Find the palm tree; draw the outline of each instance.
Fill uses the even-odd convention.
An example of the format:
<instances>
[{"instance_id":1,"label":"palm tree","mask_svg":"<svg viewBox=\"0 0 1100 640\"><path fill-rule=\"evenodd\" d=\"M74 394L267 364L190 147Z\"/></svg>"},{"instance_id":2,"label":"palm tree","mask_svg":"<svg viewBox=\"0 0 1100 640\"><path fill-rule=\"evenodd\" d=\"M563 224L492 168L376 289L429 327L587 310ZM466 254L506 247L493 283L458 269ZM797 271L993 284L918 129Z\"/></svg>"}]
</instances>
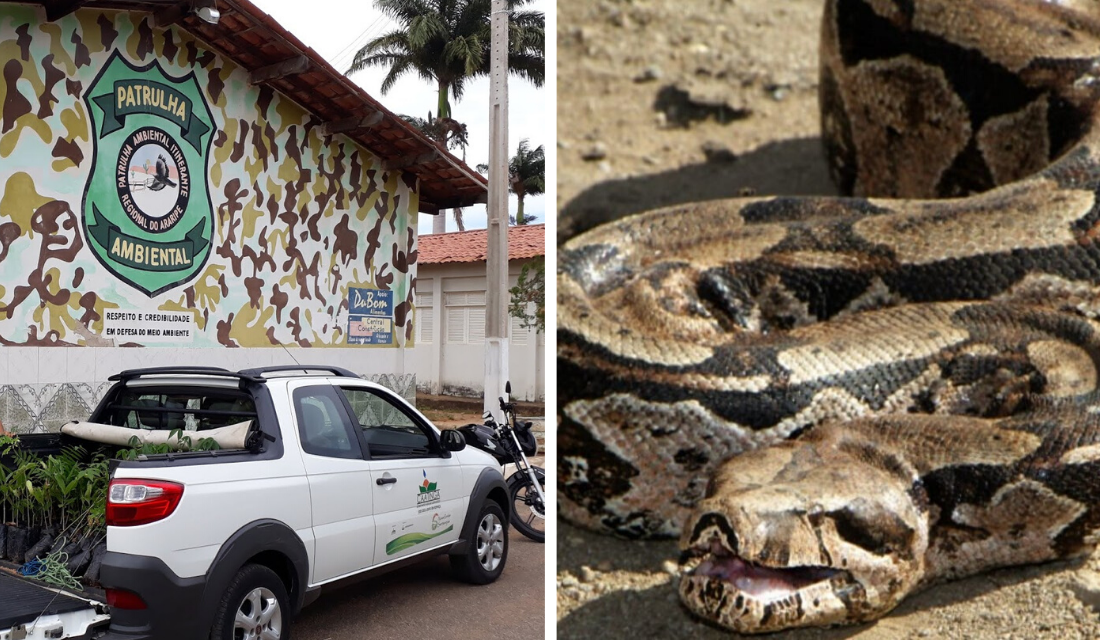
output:
<instances>
[{"instance_id":1,"label":"palm tree","mask_svg":"<svg viewBox=\"0 0 1100 640\"><path fill-rule=\"evenodd\" d=\"M464 161L465 153L469 143L467 127L466 125L450 118L434 118L429 110L427 119L423 119L416 116L404 115L398 116L430 138L442 143L449 149L461 148Z\"/></svg>"},{"instance_id":2,"label":"palm tree","mask_svg":"<svg viewBox=\"0 0 1100 640\"><path fill-rule=\"evenodd\" d=\"M542 145L532 150L527 139L521 139L518 146L516 155L511 158L509 165L509 172L510 190L518 196L518 207L516 217L516 225L523 225L534 221L533 217L529 219L524 216L524 199L526 195L543 195L545 186L544 175L545 170L544 149Z\"/></svg>"},{"instance_id":3,"label":"palm tree","mask_svg":"<svg viewBox=\"0 0 1100 640\"><path fill-rule=\"evenodd\" d=\"M542 145L533 150L530 149L528 139L522 139L517 148L517 153L509 160L509 190L517 195L518 201L517 214L514 218L510 217L510 223L517 225L523 225L535 221L535 217L524 217L524 196L529 195L540 195L544 193L545 182L544 177L545 168L544 149ZM475 169L484 175L488 172L488 164L478 164Z\"/></svg>"},{"instance_id":4,"label":"palm tree","mask_svg":"<svg viewBox=\"0 0 1100 640\"><path fill-rule=\"evenodd\" d=\"M398 28L369 42L357 52L348 72L350 74L370 66L388 66L389 70L381 85L382 94L388 92L399 78L407 73L414 73L426 81L437 83L438 93L436 117L450 118L450 95L461 99L467 79L489 74L489 61L491 0L375 0L375 6L399 24ZM532 0L508 0L508 7L512 12L509 28L509 71L542 87L545 71L545 38L544 15L540 12L515 10Z\"/></svg>"}]
</instances>

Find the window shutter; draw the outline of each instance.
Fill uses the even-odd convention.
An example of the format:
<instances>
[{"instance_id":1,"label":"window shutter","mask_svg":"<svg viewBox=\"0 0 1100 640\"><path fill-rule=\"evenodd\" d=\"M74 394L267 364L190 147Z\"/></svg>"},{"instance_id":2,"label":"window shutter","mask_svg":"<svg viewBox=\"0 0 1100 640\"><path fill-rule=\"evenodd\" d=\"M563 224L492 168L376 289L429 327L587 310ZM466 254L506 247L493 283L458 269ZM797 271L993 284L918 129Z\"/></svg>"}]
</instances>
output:
<instances>
[{"instance_id":1,"label":"window shutter","mask_svg":"<svg viewBox=\"0 0 1100 640\"><path fill-rule=\"evenodd\" d=\"M524 346L528 344L528 329L523 327L523 319L514 317L511 317L511 334L510 341L512 345L520 346Z\"/></svg>"},{"instance_id":2,"label":"window shutter","mask_svg":"<svg viewBox=\"0 0 1100 640\"><path fill-rule=\"evenodd\" d=\"M432 338L434 331L434 310L430 304L419 308L418 307L420 340L422 343L431 344Z\"/></svg>"},{"instance_id":3,"label":"window shutter","mask_svg":"<svg viewBox=\"0 0 1100 640\"><path fill-rule=\"evenodd\" d=\"M460 344L465 342L465 327L467 310L465 308L447 307L446 311L447 321L447 335L446 342Z\"/></svg>"},{"instance_id":4,"label":"window shutter","mask_svg":"<svg viewBox=\"0 0 1100 640\"><path fill-rule=\"evenodd\" d=\"M484 343L485 333L485 308L483 307L472 307L468 308L469 340L469 344L480 344Z\"/></svg>"}]
</instances>

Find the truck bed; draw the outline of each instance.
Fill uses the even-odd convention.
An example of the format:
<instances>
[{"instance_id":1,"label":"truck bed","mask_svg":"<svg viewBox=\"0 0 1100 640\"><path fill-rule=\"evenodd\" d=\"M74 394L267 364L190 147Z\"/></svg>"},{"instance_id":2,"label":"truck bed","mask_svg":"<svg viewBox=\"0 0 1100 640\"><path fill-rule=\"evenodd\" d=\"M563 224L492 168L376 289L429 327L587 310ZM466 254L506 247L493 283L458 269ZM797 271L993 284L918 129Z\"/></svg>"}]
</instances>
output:
<instances>
[{"instance_id":1,"label":"truck bed","mask_svg":"<svg viewBox=\"0 0 1100 640\"><path fill-rule=\"evenodd\" d=\"M42 614L62 614L89 608L91 605L87 601L64 594L51 591L35 581L13 575L6 570L0 568L0 630L8 629L14 626L31 622Z\"/></svg>"}]
</instances>

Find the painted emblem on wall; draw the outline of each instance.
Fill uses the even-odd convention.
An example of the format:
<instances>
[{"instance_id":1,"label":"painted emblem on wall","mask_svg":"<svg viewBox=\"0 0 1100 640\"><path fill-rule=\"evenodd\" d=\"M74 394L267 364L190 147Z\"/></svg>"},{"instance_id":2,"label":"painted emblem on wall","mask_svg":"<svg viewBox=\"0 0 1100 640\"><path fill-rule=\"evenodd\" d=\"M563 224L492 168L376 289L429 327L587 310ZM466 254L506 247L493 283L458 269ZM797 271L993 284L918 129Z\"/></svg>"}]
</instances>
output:
<instances>
[{"instance_id":1,"label":"painted emblem on wall","mask_svg":"<svg viewBox=\"0 0 1100 640\"><path fill-rule=\"evenodd\" d=\"M87 243L98 260L120 279L151 296L190 281L210 257L213 211L207 183L209 152L215 129L211 112L193 72L181 77L168 76L156 60L142 67L134 66L116 50L83 96L92 120L94 145L93 164L85 190L82 212Z\"/></svg>"}]
</instances>

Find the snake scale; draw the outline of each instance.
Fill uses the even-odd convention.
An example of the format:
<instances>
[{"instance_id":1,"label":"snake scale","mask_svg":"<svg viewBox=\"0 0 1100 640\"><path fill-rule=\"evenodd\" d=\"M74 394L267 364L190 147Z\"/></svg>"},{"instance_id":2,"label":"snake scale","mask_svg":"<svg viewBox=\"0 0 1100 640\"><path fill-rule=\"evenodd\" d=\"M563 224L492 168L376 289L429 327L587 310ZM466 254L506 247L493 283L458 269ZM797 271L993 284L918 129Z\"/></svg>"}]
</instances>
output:
<instances>
[{"instance_id":1,"label":"snake scale","mask_svg":"<svg viewBox=\"0 0 1100 640\"><path fill-rule=\"evenodd\" d=\"M1100 10L1086 0L827 0L822 28L820 95L822 135L833 178L849 198L734 198L647 212L597 227L560 247L558 276L559 497L562 516L583 526L628 537L681 536L681 600L694 615L740 633L859 622L882 616L915 590L990 568L1080 556L1092 550L1100 533L1100 117Z\"/></svg>"}]
</instances>

